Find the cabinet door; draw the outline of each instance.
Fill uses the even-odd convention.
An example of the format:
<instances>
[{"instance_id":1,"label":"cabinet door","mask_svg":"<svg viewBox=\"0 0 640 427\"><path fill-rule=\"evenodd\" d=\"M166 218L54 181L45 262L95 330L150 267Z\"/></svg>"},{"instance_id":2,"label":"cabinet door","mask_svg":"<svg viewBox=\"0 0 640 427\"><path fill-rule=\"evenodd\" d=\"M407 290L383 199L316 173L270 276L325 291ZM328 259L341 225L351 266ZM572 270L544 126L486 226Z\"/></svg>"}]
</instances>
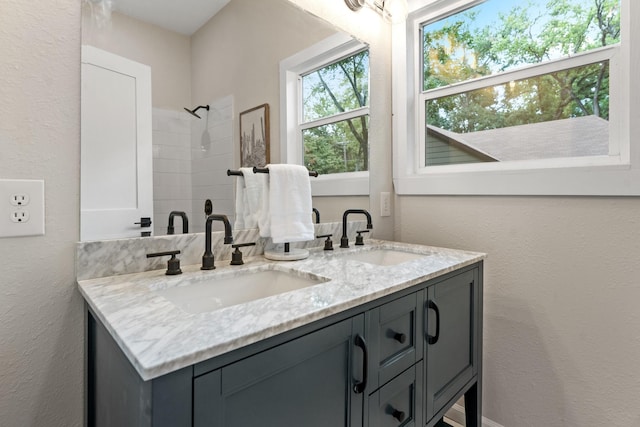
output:
<instances>
[{"instance_id":1,"label":"cabinet door","mask_svg":"<svg viewBox=\"0 0 640 427\"><path fill-rule=\"evenodd\" d=\"M422 420L423 362L420 361L398 376L371 395L366 402L365 418L365 426L370 427L419 427L423 425Z\"/></svg>"},{"instance_id":2,"label":"cabinet door","mask_svg":"<svg viewBox=\"0 0 640 427\"><path fill-rule=\"evenodd\" d=\"M363 393L355 392L354 385L363 380L364 371L362 351L356 344L358 335L362 336L364 328L364 315L359 315L247 358L195 379L194 384L194 426L243 427L250 426L273 427L291 426L320 427L356 426L362 424Z\"/></svg>"},{"instance_id":3,"label":"cabinet door","mask_svg":"<svg viewBox=\"0 0 640 427\"><path fill-rule=\"evenodd\" d=\"M423 347L422 340L419 335L417 325L421 324L422 312L419 308L424 297L422 291L420 291L387 303L366 313L367 325L367 333L371 350L370 364L371 380L371 391L376 389L401 373L421 359Z\"/></svg>"},{"instance_id":4,"label":"cabinet door","mask_svg":"<svg viewBox=\"0 0 640 427\"><path fill-rule=\"evenodd\" d=\"M427 423L441 409L455 397L477 372L478 351L476 314L478 309L478 270L470 270L428 287L425 303L425 323L426 394L426 419Z\"/></svg>"}]
</instances>

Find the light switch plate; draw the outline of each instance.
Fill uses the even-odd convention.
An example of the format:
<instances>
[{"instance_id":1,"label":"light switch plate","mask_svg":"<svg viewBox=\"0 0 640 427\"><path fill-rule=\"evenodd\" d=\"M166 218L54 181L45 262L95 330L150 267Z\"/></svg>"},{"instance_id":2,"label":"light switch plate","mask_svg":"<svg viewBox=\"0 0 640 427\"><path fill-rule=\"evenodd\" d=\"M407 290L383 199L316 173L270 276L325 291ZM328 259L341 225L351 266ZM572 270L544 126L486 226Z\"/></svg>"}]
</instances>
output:
<instances>
[{"instance_id":1,"label":"light switch plate","mask_svg":"<svg viewBox=\"0 0 640 427\"><path fill-rule=\"evenodd\" d=\"M380 216L382 217L386 217L391 216L391 199L390 192L381 192L380 195Z\"/></svg>"},{"instance_id":2,"label":"light switch plate","mask_svg":"<svg viewBox=\"0 0 640 427\"><path fill-rule=\"evenodd\" d=\"M11 237L44 235L44 180L16 180L0 179L0 237Z\"/></svg>"}]
</instances>

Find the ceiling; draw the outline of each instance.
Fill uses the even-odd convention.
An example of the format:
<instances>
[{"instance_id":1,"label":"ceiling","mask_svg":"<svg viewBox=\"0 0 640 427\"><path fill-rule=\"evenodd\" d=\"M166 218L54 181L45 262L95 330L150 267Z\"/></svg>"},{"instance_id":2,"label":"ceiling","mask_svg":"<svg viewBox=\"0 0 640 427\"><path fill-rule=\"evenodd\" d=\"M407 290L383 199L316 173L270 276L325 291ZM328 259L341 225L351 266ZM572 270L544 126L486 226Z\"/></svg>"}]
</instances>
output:
<instances>
[{"instance_id":1,"label":"ceiling","mask_svg":"<svg viewBox=\"0 0 640 427\"><path fill-rule=\"evenodd\" d=\"M113 9L119 12L145 22L151 23L172 31L187 35L191 35L227 4L231 0L117 0L113 0Z\"/></svg>"}]
</instances>

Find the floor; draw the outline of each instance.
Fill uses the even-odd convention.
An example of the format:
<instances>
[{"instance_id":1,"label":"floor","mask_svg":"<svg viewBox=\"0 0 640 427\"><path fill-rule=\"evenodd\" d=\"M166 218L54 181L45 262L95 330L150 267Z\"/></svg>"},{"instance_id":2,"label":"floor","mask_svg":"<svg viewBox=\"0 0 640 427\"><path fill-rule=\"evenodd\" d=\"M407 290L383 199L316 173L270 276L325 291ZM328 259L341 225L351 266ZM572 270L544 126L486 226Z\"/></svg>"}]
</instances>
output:
<instances>
[{"instance_id":1,"label":"floor","mask_svg":"<svg viewBox=\"0 0 640 427\"><path fill-rule=\"evenodd\" d=\"M445 417L444 420L450 427L464 427L464 426L455 422L450 419Z\"/></svg>"}]
</instances>

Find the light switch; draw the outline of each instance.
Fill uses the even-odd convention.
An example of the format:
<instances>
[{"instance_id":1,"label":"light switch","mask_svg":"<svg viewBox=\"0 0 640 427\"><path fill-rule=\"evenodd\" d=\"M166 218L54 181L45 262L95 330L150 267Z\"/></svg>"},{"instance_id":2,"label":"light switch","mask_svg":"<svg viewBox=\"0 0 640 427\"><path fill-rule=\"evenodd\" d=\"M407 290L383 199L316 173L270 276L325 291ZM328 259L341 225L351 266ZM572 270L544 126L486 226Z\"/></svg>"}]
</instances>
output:
<instances>
[{"instance_id":1,"label":"light switch","mask_svg":"<svg viewBox=\"0 0 640 427\"><path fill-rule=\"evenodd\" d=\"M382 217L386 217L391 216L391 201L390 192L381 192L380 195L380 216Z\"/></svg>"},{"instance_id":2,"label":"light switch","mask_svg":"<svg viewBox=\"0 0 640 427\"><path fill-rule=\"evenodd\" d=\"M10 180L0 179L0 237L11 237L44 235L44 180Z\"/></svg>"}]
</instances>

